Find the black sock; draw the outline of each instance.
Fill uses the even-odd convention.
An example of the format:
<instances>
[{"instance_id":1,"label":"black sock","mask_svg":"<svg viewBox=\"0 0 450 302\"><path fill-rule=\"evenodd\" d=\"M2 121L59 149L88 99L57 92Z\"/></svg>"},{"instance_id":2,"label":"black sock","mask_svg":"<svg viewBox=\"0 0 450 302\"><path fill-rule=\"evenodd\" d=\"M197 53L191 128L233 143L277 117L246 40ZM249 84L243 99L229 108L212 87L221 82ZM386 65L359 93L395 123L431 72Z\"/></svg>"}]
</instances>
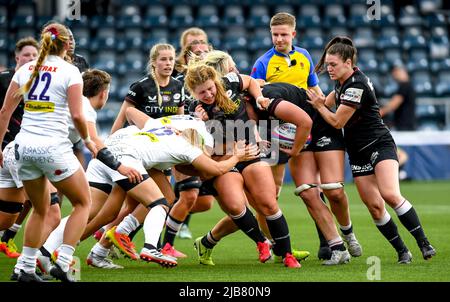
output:
<instances>
[{"instance_id":1,"label":"black sock","mask_svg":"<svg viewBox=\"0 0 450 302\"><path fill-rule=\"evenodd\" d=\"M280 209L280 212L265 218L271 235L276 244L273 247L273 251L275 255L285 257L286 253L291 253L291 247L289 231L288 226L286 220Z\"/></svg>"},{"instance_id":2,"label":"black sock","mask_svg":"<svg viewBox=\"0 0 450 302\"><path fill-rule=\"evenodd\" d=\"M51 255L48 250L46 250L43 246L39 249L43 256L50 258L51 258Z\"/></svg>"},{"instance_id":3,"label":"black sock","mask_svg":"<svg viewBox=\"0 0 450 302\"><path fill-rule=\"evenodd\" d=\"M10 239L14 238L17 233L18 232L13 231L9 229L8 229L6 230L5 230L2 237L1 236L1 241L7 243L9 240Z\"/></svg>"},{"instance_id":4,"label":"black sock","mask_svg":"<svg viewBox=\"0 0 450 302\"><path fill-rule=\"evenodd\" d=\"M161 233L157 243L157 248L158 250L162 248L163 247L162 244L162 233Z\"/></svg>"},{"instance_id":5,"label":"black sock","mask_svg":"<svg viewBox=\"0 0 450 302\"><path fill-rule=\"evenodd\" d=\"M256 243L259 242L264 242L265 238L260 229L257 221L255 217L251 211L247 208L246 208L245 212L241 217L237 218L232 217L230 216L238 227L249 237Z\"/></svg>"},{"instance_id":6,"label":"black sock","mask_svg":"<svg viewBox=\"0 0 450 302\"><path fill-rule=\"evenodd\" d=\"M192 215L190 212L184 221L183 224L186 224L184 225L188 226Z\"/></svg>"},{"instance_id":7,"label":"black sock","mask_svg":"<svg viewBox=\"0 0 450 302\"><path fill-rule=\"evenodd\" d=\"M130 239L130 240L134 240L133 239L138 232L142 229L143 225L144 224L140 224L135 230L131 232L128 236Z\"/></svg>"},{"instance_id":8,"label":"black sock","mask_svg":"<svg viewBox=\"0 0 450 302\"><path fill-rule=\"evenodd\" d=\"M315 226L316 226L317 233L320 241L320 247L327 247L328 245L328 243L324 236L316 222Z\"/></svg>"},{"instance_id":9,"label":"black sock","mask_svg":"<svg viewBox=\"0 0 450 302\"><path fill-rule=\"evenodd\" d=\"M423 241L427 239L425 235L418 216L414 208L410 207L412 208L402 215L398 216L398 217L400 221L405 227L414 237L419 244Z\"/></svg>"},{"instance_id":10,"label":"black sock","mask_svg":"<svg viewBox=\"0 0 450 302\"><path fill-rule=\"evenodd\" d=\"M333 250L345 251L346 249L345 245L343 244L345 243L339 243L341 244L337 244L330 247L330 248L333 252Z\"/></svg>"},{"instance_id":11,"label":"black sock","mask_svg":"<svg viewBox=\"0 0 450 302\"><path fill-rule=\"evenodd\" d=\"M170 244L173 246L176 235L178 232L178 230L176 230L166 223L164 235L163 245L168 242ZM171 220L177 224L182 224L182 221L180 221L176 219L169 215L168 216L167 220L170 217Z\"/></svg>"},{"instance_id":12,"label":"black sock","mask_svg":"<svg viewBox=\"0 0 450 302\"><path fill-rule=\"evenodd\" d=\"M201 242L206 248L211 249L217 244L218 240L215 239L212 235L211 231L209 231L208 234L202 237ZM214 242L215 243L210 242L207 237L209 236Z\"/></svg>"},{"instance_id":13,"label":"black sock","mask_svg":"<svg viewBox=\"0 0 450 302\"><path fill-rule=\"evenodd\" d=\"M377 225L377 227L383 235L395 249L398 252L402 252L406 250L407 250L407 248L399 235L397 227L394 221L393 221L391 217L388 222L386 224L382 225Z\"/></svg>"},{"instance_id":14,"label":"black sock","mask_svg":"<svg viewBox=\"0 0 450 302\"><path fill-rule=\"evenodd\" d=\"M147 243L144 243L144 248L151 249L149 250L153 249L156 249L156 247L151 244Z\"/></svg>"},{"instance_id":15,"label":"black sock","mask_svg":"<svg viewBox=\"0 0 450 302\"><path fill-rule=\"evenodd\" d=\"M341 230L342 234L347 235L351 234L353 231L353 227L351 224L351 227L347 230L343 230L341 227L340 230Z\"/></svg>"}]
</instances>

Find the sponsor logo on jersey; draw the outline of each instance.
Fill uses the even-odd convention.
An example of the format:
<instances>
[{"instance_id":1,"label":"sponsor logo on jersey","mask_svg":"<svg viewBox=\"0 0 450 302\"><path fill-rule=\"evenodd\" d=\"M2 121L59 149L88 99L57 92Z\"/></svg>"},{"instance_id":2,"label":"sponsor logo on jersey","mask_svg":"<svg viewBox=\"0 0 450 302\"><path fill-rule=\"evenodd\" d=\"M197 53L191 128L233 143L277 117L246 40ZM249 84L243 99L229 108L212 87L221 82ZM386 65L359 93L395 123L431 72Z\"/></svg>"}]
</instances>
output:
<instances>
[{"instance_id":1,"label":"sponsor logo on jersey","mask_svg":"<svg viewBox=\"0 0 450 302\"><path fill-rule=\"evenodd\" d=\"M239 78L237 74L233 72L232 72L230 73L229 73L225 76L229 81L229 82L233 83L231 82L239 82Z\"/></svg>"},{"instance_id":2,"label":"sponsor logo on jersey","mask_svg":"<svg viewBox=\"0 0 450 302\"><path fill-rule=\"evenodd\" d=\"M56 72L58 67L54 66L46 66L44 65L39 67L39 71ZM35 67L34 65L30 65L29 68L30 71L32 71L36 68Z\"/></svg>"},{"instance_id":3,"label":"sponsor logo on jersey","mask_svg":"<svg viewBox=\"0 0 450 302\"><path fill-rule=\"evenodd\" d=\"M169 102L171 99L171 97L167 95L162 95L162 98L163 102Z\"/></svg>"},{"instance_id":4,"label":"sponsor logo on jersey","mask_svg":"<svg viewBox=\"0 0 450 302\"><path fill-rule=\"evenodd\" d=\"M27 111L32 112L54 112L55 106L56 105L52 102L32 101L27 101L26 103L25 101L25 105L24 109Z\"/></svg>"},{"instance_id":5,"label":"sponsor logo on jersey","mask_svg":"<svg viewBox=\"0 0 450 302\"><path fill-rule=\"evenodd\" d=\"M355 88L349 88L342 94L341 95L341 100L343 100L356 103L360 103L361 101L362 95L364 91L363 89Z\"/></svg>"},{"instance_id":6,"label":"sponsor logo on jersey","mask_svg":"<svg viewBox=\"0 0 450 302\"><path fill-rule=\"evenodd\" d=\"M367 164L363 166L355 165L351 165L351 168L352 172L359 173L368 172L373 171L373 168L371 164Z\"/></svg>"},{"instance_id":7,"label":"sponsor logo on jersey","mask_svg":"<svg viewBox=\"0 0 450 302\"><path fill-rule=\"evenodd\" d=\"M316 146L321 147L323 147L327 145L331 144L331 138L324 136L322 137L317 141Z\"/></svg>"},{"instance_id":8,"label":"sponsor logo on jersey","mask_svg":"<svg viewBox=\"0 0 450 302\"><path fill-rule=\"evenodd\" d=\"M147 136L150 140L152 142L159 142L158 138L157 137L154 133L148 132L139 132L134 135L144 136Z\"/></svg>"},{"instance_id":9,"label":"sponsor logo on jersey","mask_svg":"<svg viewBox=\"0 0 450 302\"><path fill-rule=\"evenodd\" d=\"M127 94L135 97L136 95L136 93L134 91L130 90L127 92Z\"/></svg>"},{"instance_id":10,"label":"sponsor logo on jersey","mask_svg":"<svg viewBox=\"0 0 450 302\"><path fill-rule=\"evenodd\" d=\"M58 169L54 171L54 175L58 176L63 174L67 172L68 170L67 168L62 170L60 169Z\"/></svg>"}]
</instances>

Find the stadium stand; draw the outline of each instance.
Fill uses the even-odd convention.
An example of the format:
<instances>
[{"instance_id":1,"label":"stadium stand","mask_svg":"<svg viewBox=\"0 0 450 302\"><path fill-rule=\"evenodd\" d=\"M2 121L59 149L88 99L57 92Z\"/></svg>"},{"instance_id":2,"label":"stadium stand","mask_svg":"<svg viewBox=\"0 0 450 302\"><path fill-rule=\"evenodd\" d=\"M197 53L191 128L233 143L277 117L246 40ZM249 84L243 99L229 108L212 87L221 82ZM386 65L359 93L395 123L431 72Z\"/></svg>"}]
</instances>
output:
<instances>
[{"instance_id":1,"label":"stadium stand","mask_svg":"<svg viewBox=\"0 0 450 302\"><path fill-rule=\"evenodd\" d=\"M406 65L418 90L419 100L450 97L450 45L448 35L450 28L450 2L439 0L410 0L401 5L395 1L382 1L379 20L371 20L368 14L368 5L363 1L352 0L338 1L309 0L305 1L268 0L193 0L140 0L136 1L118 0L104 1L82 1L80 20L64 21L72 29L77 43L77 53L84 55L92 66L104 69L111 73L114 79L111 96L112 101L121 101L132 80L144 75L149 50L155 43L168 42L178 48L180 33L188 27L199 26L206 31L214 48L228 51L233 55L240 71L249 74L256 58L266 51L272 44L269 29L270 16L279 11L289 11L297 17L297 35L295 44L307 48L316 63L326 41L332 36L345 34L352 37L359 51L359 67L370 75L381 98L389 98L396 88L388 76L391 65L402 63ZM16 40L28 35L37 36L41 26L57 15L56 8L50 13L42 13L38 8L39 1L0 1L0 66L9 67L14 65L13 49ZM325 76L321 76L321 87L327 93L334 86ZM435 126L439 129L445 128L450 129L450 124L437 121ZM450 116L450 99L442 111L445 116ZM427 124L433 120L427 118Z\"/></svg>"}]
</instances>

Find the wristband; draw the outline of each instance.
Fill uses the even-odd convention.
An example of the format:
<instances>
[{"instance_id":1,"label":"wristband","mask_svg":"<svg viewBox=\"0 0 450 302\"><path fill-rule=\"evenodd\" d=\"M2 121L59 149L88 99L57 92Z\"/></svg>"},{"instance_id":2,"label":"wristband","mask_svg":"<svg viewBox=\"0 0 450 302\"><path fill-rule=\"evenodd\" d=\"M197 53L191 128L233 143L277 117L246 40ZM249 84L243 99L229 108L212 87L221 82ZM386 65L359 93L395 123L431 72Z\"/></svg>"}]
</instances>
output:
<instances>
[{"instance_id":1,"label":"wristband","mask_svg":"<svg viewBox=\"0 0 450 302\"><path fill-rule=\"evenodd\" d=\"M99 160L111 169L116 170L120 167L121 163L121 162L117 160L113 154L105 147L98 151L97 155L97 159Z\"/></svg>"}]
</instances>

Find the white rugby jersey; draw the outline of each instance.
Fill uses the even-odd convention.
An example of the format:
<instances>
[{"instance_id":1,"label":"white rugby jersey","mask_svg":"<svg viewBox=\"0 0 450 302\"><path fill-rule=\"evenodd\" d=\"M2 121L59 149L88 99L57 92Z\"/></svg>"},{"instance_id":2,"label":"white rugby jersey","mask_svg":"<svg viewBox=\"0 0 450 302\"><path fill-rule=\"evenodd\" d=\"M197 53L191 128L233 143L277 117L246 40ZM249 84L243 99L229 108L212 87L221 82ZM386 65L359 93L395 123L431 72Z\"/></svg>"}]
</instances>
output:
<instances>
[{"instance_id":1,"label":"white rugby jersey","mask_svg":"<svg viewBox=\"0 0 450 302\"><path fill-rule=\"evenodd\" d=\"M20 131L42 136L49 136L53 138L68 138L68 121L70 118L70 114L67 101L67 89L73 85L83 83L82 78L78 68L59 57L54 55L49 55L40 68L39 75L32 84L30 89L24 96L24 113ZM29 79L37 61L32 61L22 66L14 75L12 81L16 82L20 87L24 86Z\"/></svg>"},{"instance_id":2,"label":"white rugby jersey","mask_svg":"<svg viewBox=\"0 0 450 302\"><path fill-rule=\"evenodd\" d=\"M174 165L182 163L191 163L204 152L193 146L182 137L175 134L171 129L161 125L159 128L153 128L152 131L139 131L132 133L136 128L126 130L121 133L116 132L111 136L120 136L121 139L108 138L105 143L119 161L123 155L131 156L142 161L143 164L146 169L155 168L160 170L164 170ZM121 136L124 133L127 135Z\"/></svg>"},{"instance_id":3,"label":"white rugby jersey","mask_svg":"<svg viewBox=\"0 0 450 302\"><path fill-rule=\"evenodd\" d=\"M171 115L173 116L168 116L156 119L150 119L144 124L143 130L148 130L154 128L161 127L161 125L166 126L172 126L177 129L181 131L186 130L184 129L192 128L198 131L203 138L206 146L213 148L214 146L214 140L211 134L207 130L206 126L204 122L189 115Z\"/></svg>"},{"instance_id":4,"label":"white rugby jersey","mask_svg":"<svg viewBox=\"0 0 450 302\"><path fill-rule=\"evenodd\" d=\"M97 113L90 103L89 99L84 96L82 98L82 105L83 113L87 122L91 122L95 124L97 119ZM68 123L69 125L69 139L70 139L72 143L74 143L78 142L81 138L73 123L73 120L69 117Z\"/></svg>"}]
</instances>

